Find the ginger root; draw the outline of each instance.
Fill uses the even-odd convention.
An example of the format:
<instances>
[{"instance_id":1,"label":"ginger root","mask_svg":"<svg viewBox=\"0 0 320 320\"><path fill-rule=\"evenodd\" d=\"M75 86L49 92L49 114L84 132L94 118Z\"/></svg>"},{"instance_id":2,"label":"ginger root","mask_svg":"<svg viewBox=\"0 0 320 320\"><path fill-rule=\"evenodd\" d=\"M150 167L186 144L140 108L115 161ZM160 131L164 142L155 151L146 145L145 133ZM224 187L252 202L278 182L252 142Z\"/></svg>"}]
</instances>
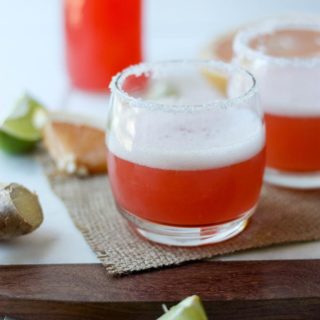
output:
<instances>
[{"instance_id":1,"label":"ginger root","mask_svg":"<svg viewBox=\"0 0 320 320\"><path fill-rule=\"evenodd\" d=\"M43 220L43 213L37 195L27 189L24 186L14 183L8 184L0 184L0 240L10 239L19 236L30 233L40 226Z\"/></svg>"}]
</instances>

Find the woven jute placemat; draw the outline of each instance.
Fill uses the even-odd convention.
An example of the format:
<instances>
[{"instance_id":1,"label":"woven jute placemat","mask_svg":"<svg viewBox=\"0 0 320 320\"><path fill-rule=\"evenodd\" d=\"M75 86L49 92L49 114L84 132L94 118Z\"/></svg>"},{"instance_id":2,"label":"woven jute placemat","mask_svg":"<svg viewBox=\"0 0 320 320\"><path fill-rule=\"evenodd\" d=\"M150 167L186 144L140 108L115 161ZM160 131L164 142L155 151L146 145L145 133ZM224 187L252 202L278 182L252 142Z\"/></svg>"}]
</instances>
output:
<instances>
[{"instance_id":1,"label":"woven jute placemat","mask_svg":"<svg viewBox=\"0 0 320 320\"><path fill-rule=\"evenodd\" d=\"M131 229L117 211L115 207L108 179L106 175L85 178L69 177L64 177L53 174L53 166L48 157L43 154L38 157L43 166L53 190L64 202L76 226L82 233L88 243L108 272L113 275L122 275L145 270L180 264L184 262L198 260L250 249L292 242L310 241L320 239L320 191L294 191L266 186L263 189L259 206L247 228L239 235L225 242L209 246L193 248L181 248L158 245L142 239L135 231Z\"/></svg>"}]
</instances>

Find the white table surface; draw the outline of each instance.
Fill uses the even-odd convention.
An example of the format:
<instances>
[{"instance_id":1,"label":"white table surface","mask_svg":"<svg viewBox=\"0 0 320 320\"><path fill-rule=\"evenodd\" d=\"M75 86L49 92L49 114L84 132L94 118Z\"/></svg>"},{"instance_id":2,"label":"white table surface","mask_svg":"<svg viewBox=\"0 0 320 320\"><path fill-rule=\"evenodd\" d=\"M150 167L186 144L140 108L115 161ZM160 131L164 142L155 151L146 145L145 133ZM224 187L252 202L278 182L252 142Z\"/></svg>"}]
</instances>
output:
<instances>
[{"instance_id":1,"label":"white table surface","mask_svg":"<svg viewBox=\"0 0 320 320\"><path fill-rule=\"evenodd\" d=\"M71 90L65 68L63 50L62 8L60 0L0 0L0 116L5 112L14 99L25 90L32 93L52 109L66 109L105 117L108 97L104 95L95 95ZM216 35L246 22L277 14L301 12L320 14L320 1L310 0L240 0L145 0L145 60L159 60L177 58L195 58L200 49ZM0 242L0 264L90 263L99 262L79 232L74 226L62 202L53 194L43 173L32 156L10 156L0 152L0 181L22 183L38 193L44 210L45 220L42 226L32 234L7 242ZM290 245L248 252L225 257L226 260L282 259L301 259L320 258L320 242Z\"/></svg>"}]
</instances>

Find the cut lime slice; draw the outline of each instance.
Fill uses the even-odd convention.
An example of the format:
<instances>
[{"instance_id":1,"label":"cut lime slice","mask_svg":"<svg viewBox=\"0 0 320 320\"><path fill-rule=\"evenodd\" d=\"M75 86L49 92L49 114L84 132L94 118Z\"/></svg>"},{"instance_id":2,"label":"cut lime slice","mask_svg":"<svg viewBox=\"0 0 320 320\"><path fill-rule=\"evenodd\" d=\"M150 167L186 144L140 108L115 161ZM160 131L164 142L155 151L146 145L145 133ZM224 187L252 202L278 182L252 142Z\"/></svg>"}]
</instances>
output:
<instances>
[{"instance_id":1,"label":"cut lime slice","mask_svg":"<svg viewBox=\"0 0 320 320\"><path fill-rule=\"evenodd\" d=\"M34 99L27 95L19 100L16 106L13 111L10 115L2 124L0 128L0 148L8 152L17 153L22 152L30 151L41 138L41 131L34 123L36 116L40 112L44 112L44 107Z\"/></svg>"},{"instance_id":2,"label":"cut lime slice","mask_svg":"<svg viewBox=\"0 0 320 320\"><path fill-rule=\"evenodd\" d=\"M34 99L27 95L26 95L20 99L10 115L5 121L1 127L1 130L10 135L16 138L29 141L37 141L41 139L41 133L39 129L34 125L34 117L40 110L44 110L44 107L38 102Z\"/></svg>"},{"instance_id":3,"label":"cut lime slice","mask_svg":"<svg viewBox=\"0 0 320 320\"><path fill-rule=\"evenodd\" d=\"M195 295L194 295L185 299L175 306L172 307L169 311L159 318L157 319L160 320L207 320L207 317L199 297Z\"/></svg>"}]
</instances>

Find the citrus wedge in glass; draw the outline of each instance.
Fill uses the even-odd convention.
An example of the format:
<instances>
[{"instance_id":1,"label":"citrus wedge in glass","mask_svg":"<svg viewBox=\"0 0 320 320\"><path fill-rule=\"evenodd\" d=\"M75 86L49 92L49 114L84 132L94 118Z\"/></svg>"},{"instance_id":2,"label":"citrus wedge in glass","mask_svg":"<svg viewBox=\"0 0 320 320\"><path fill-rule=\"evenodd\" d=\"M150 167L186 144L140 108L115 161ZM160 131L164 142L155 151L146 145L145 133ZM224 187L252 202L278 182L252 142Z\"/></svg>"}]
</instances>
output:
<instances>
[{"instance_id":1,"label":"citrus wedge in glass","mask_svg":"<svg viewBox=\"0 0 320 320\"><path fill-rule=\"evenodd\" d=\"M218 60L225 62L231 62L233 55L233 51L232 46L234 37L237 31L238 30L233 30L221 35L212 41L207 47L203 49L200 55L202 59L211 60L211 59ZM224 95L228 94L227 93L228 80L226 75L213 72L206 70L204 73L207 79L218 91Z\"/></svg>"}]
</instances>

